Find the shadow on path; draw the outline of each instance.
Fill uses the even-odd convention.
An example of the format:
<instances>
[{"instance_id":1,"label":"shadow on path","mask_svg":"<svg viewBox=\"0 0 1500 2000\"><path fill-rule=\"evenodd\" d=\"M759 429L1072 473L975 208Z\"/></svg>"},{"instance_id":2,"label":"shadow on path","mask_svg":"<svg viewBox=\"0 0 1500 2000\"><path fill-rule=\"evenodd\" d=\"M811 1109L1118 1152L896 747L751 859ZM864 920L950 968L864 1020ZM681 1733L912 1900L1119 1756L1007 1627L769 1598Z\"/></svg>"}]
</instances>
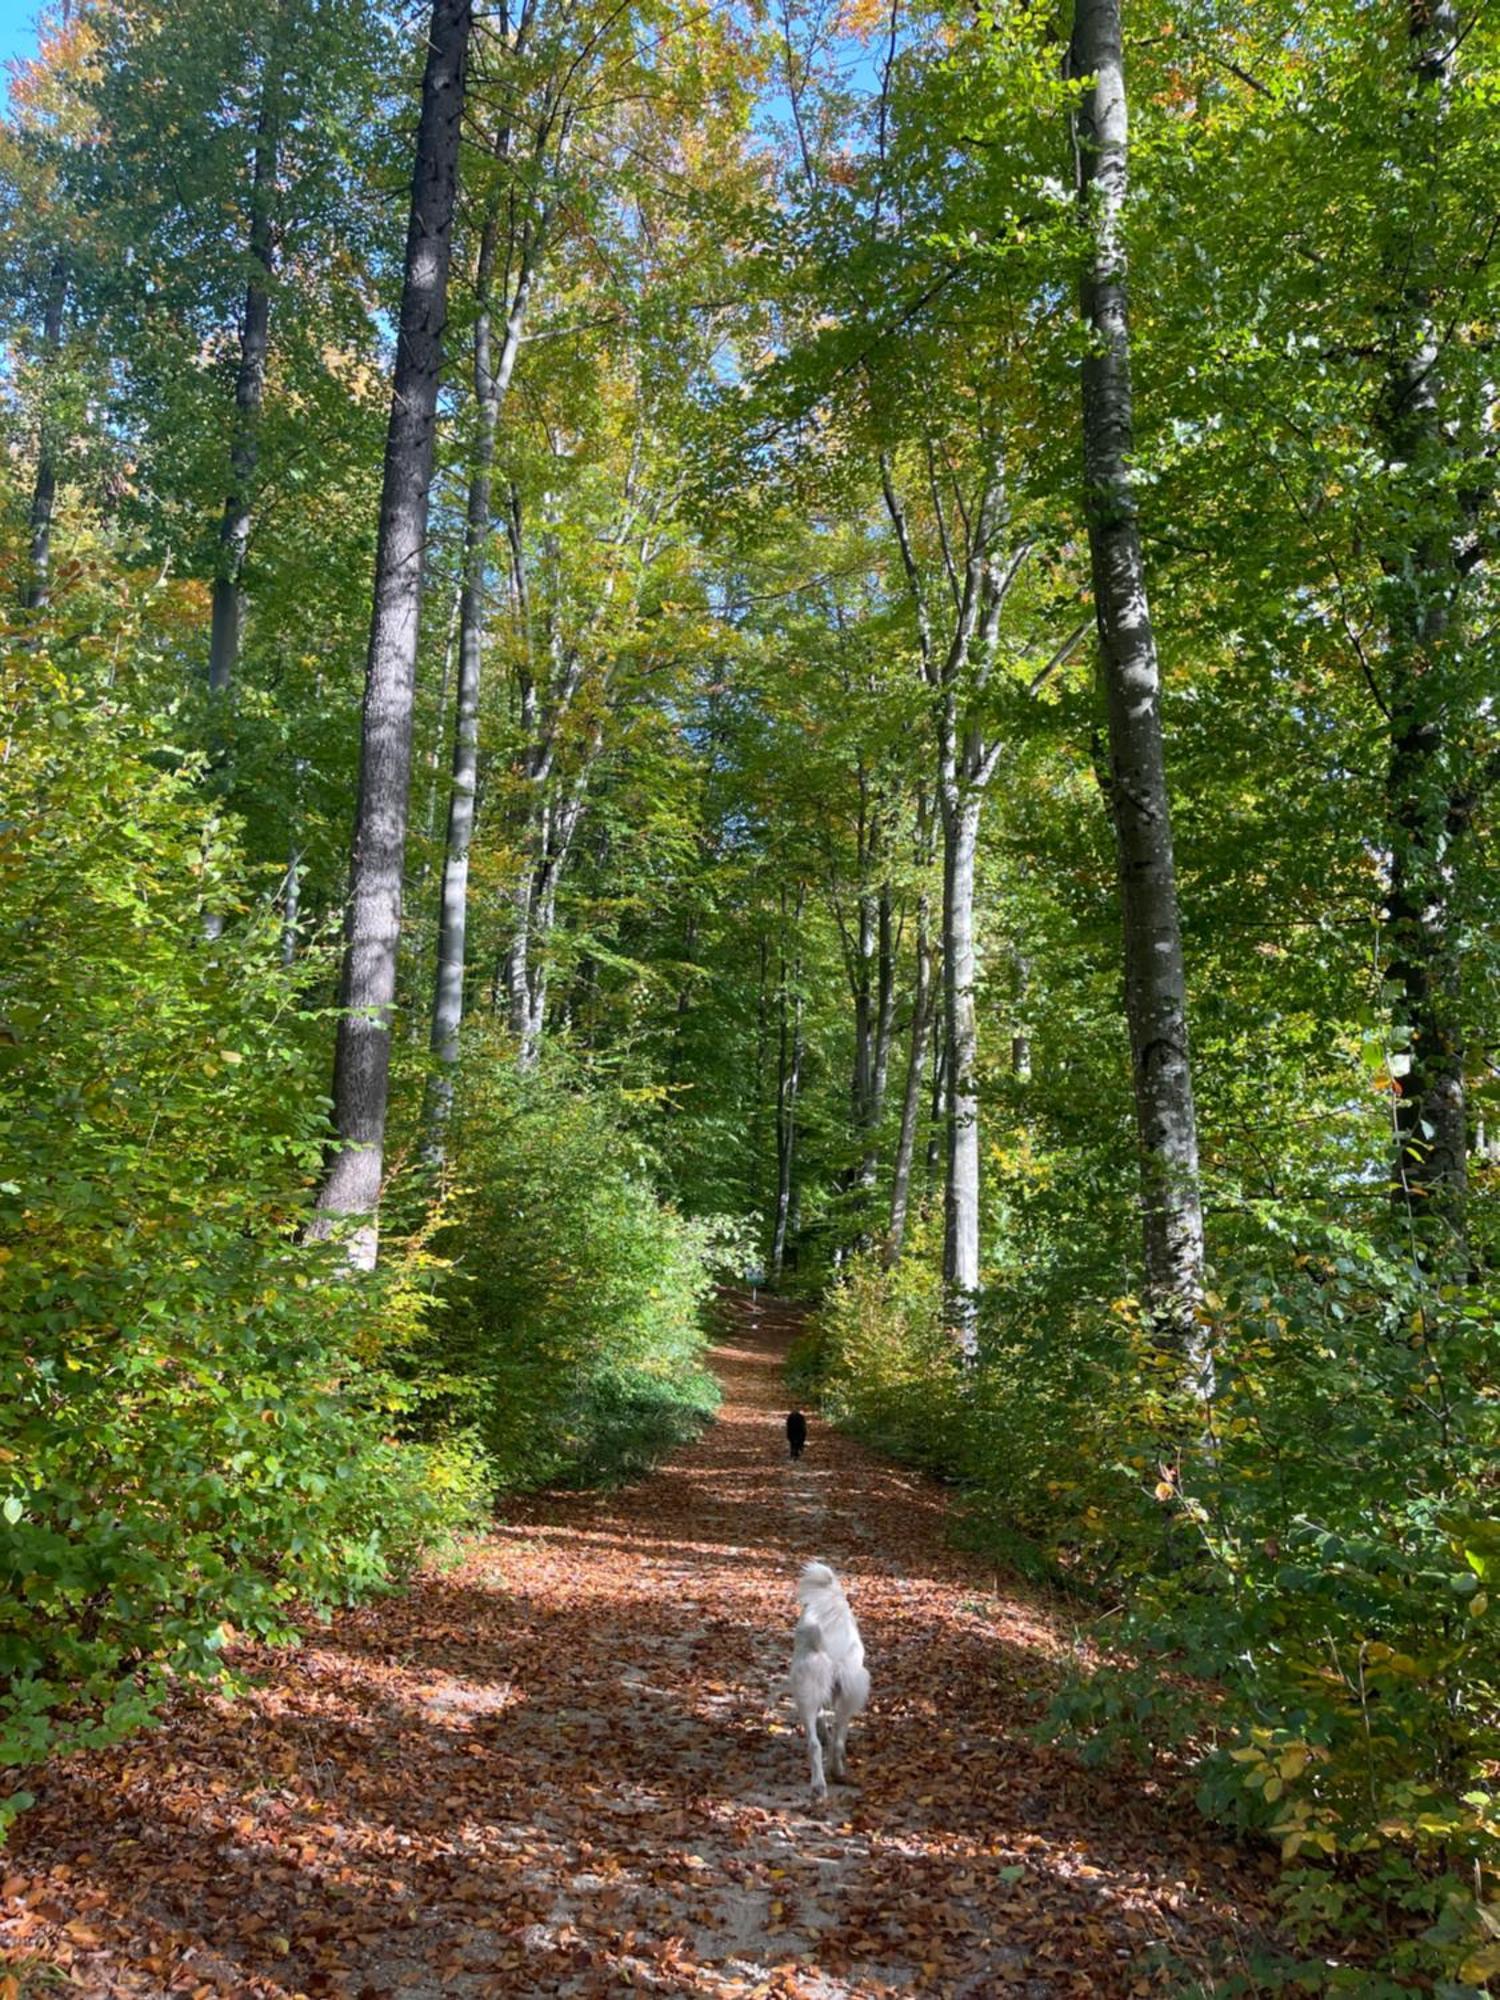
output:
<instances>
[{"instance_id":1,"label":"shadow on path","mask_svg":"<svg viewBox=\"0 0 1500 2000\"><path fill-rule=\"evenodd\" d=\"M1235 1859L1151 1789L1102 1778L1029 1741L1038 1700L1068 1648L1050 1613L946 1546L942 1491L814 1423L806 1457L787 1459L781 1368L796 1316L741 1306L714 1360L727 1394L721 1420L645 1483L608 1495L542 1495L474 1545L462 1567L312 1632L300 1654L240 1656L258 1683L243 1701L185 1696L156 1735L56 1768L17 1835L0 1916L0 1940L93 1995L224 1994L364 2000L639 1992L826 2000L915 1992L1055 2000L1187 1991L1185 1970L1232 1952L1238 1921ZM851 1785L814 1811L783 1685L798 1568L815 1554L840 1569L863 1627L874 1685L872 1708L851 1739ZM1178 1969L1152 1969L1163 1946Z\"/></svg>"}]
</instances>

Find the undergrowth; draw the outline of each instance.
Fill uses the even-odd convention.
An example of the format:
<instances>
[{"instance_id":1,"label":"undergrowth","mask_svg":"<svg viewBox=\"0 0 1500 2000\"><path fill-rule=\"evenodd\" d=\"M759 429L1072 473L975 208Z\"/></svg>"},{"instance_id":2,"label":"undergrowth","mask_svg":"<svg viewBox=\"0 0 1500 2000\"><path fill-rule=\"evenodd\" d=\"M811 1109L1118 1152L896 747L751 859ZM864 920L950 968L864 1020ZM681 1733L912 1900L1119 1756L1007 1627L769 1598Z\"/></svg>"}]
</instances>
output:
<instances>
[{"instance_id":1,"label":"undergrowth","mask_svg":"<svg viewBox=\"0 0 1500 2000\"><path fill-rule=\"evenodd\" d=\"M1361 1233L1282 1213L1246 1219L1204 1308L1215 1333L1219 1386L1208 1424L1175 1393L1176 1364L1151 1343L1134 1300L999 1279L986 1296L979 1366L957 1364L931 1245L891 1272L863 1258L835 1290L793 1362L799 1384L820 1394L827 1415L887 1450L962 1483L967 1537L1099 1610L1104 1666L1074 1674L1054 1702L1049 1725L1088 1761L1150 1758L1169 1746L1193 1771L1199 1808L1242 1838L1276 1845L1282 1946L1222 1990L1464 1997L1500 1976L1500 1657L1491 1595L1500 1579L1500 1402L1495 1393L1497 1295L1488 1283L1445 1281L1377 1222Z\"/></svg>"}]
</instances>

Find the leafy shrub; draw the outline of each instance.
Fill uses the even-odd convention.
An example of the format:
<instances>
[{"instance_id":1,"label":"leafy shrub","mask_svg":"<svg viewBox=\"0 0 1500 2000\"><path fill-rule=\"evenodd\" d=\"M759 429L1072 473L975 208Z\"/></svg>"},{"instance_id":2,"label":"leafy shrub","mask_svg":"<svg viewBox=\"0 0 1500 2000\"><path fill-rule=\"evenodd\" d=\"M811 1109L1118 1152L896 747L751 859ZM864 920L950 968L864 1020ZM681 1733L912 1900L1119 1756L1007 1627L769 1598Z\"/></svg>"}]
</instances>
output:
<instances>
[{"instance_id":1,"label":"leafy shrub","mask_svg":"<svg viewBox=\"0 0 1500 2000\"><path fill-rule=\"evenodd\" d=\"M854 1258L843 1280L829 1292L811 1333L794 1348L788 1373L800 1393L815 1391L826 1416L874 1444L945 1475L962 1468L962 1404L952 1342L944 1327L942 1287L934 1262L919 1251L888 1271L873 1253Z\"/></svg>"},{"instance_id":2,"label":"leafy shrub","mask_svg":"<svg viewBox=\"0 0 1500 2000\"><path fill-rule=\"evenodd\" d=\"M411 1398L387 1364L421 1325L421 1286L400 1261L372 1284L351 1280L335 1251L297 1247L294 1231L325 1125L320 1022L304 1003L302 978L282 969L272 922L253 916L211 946L202 935L200 889L242 899L232 844L206 817L196 769L164 736L34 654L15 663L0 817L0 1684L0 1765L27 1766L48 1751L112 1738L142 1719L172 1674L213 1672L227 1629L284 1635L294 1601L322 1607L381 1584L472 1511L480 1488L472 1450L398 1447L387 1436Z\"/></svg>"},{"instance_id":3,"label":"leafy shrub","mask_svg":"<svg viewBox=\"0 0 1500 2000\"><path fill-rule=\"evenodd\" d=\"M476 1046L453 1127L454 1180L446 1247L455 1267L436 1362L457 1410L476 1425L502 1490L566 1481L610 1482L635 1476L709 1420L718 1402L718 1386L702 1364L702 1315L717 1236L712 1224L689 1222L657 1200L640 1150L617 1125L604 1098L541 1074L521 1074L502 1045L491 1060Z\"/></svg>"},{"instance_id":4,"label":"leafy shrub","mask_svg":"<svg viewBox=\"0 0 1500 2000\"><path fill-rule=\"evenodd\" d=\"M1220 1381L1209 1434L1188 1424L1168 1366L1143 1337L1132 1300L1058 1295L1025 1272L990 1289L980 1368L965 1380L944 1336L934 1257L893 1274L861 1262L831 1299L804 1367L815 1368L830 1412L890 1449L960 1477L971 1501L968 1529L1108 1602L1109 1663L1064 1690L1052 1720L1090 1759L1173 1746L1195 1762L1202 1809L1242 1831L1280 1844L1288 1932L1311 1956L1264 1969L1265 1980L1336 1992L1473 1991L1500 1972L1500 1911L1475 1888L1500 1862L1500 1648L1494 1635L1500 1558L1500 1399L1495 1395L1496 1296L1484 1283L1440 1284L1375 1220L1365 1232L1282 1218L1247 1225L1221 1258L1221 1293L1212 1298Z\"/></svg>"}]
</instances>

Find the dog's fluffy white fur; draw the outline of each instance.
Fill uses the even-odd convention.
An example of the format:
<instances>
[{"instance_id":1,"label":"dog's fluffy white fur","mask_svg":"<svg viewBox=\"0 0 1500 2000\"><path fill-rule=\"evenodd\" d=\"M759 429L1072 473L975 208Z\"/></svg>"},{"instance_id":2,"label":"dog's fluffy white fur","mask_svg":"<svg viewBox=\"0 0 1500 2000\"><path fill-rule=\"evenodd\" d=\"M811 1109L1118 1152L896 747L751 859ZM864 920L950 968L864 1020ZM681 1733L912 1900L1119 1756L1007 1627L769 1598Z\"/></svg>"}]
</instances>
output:
<instances>
[{"instance_id":1,"label":"dog's fluffy white fur","mask_svg":"<svg viewBox=\"0 0 1500 2000\"><path fill-rule=\"evenodd\" d=\"M826 1797L824 1717L826 1712L827 1775L843 1781L848 1730L851 1720L864 1709L871 1686L859 1631L842 1587L832 1569L816 1560L805 1567L796 1589L802 1612L795 1626L789 1678L797 1714L807 1737L813 1798Z\"/></svg>"}]
</instances>

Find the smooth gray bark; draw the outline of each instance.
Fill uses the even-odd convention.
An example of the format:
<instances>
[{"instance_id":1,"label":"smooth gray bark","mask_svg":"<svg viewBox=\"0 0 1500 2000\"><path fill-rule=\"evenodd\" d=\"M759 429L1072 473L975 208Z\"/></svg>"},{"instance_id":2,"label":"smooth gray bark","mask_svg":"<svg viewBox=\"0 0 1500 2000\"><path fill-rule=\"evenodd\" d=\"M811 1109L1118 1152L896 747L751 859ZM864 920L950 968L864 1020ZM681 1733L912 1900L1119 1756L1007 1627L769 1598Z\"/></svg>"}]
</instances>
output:
<instances>
[{"instance_id":1,"label":"smooth gray bark","mask_svg":"<svg viewBox=\"0 0 1500 2000\"><path fill-rule=\"evenodd\" d=\"M777 1182L772 1234L771 1271L773 1284L781 1278L796 1209L795 1162L797 1131L797 1107L804 1050L804 996L802 982L801 927L805 906L805 885L799 883L789 925L786 891L780 891L780 917L778 999L779 1032L775 1130L776 1138Z\"/></svg>"},{"instance_id":2,"label":"smooth gray bark","mask_svg":"<svg viewBox=\"0 0 1500 2000\"><path fill-rule=\"evenodd\" d=\"M289 968L295 961L299 943L301 866L302 856L300 848L293 844L290 852L284 883L281 941L281 962Z\"/></svg>"},{"instance_id":3,"label":"smooth gray bark","mask_svg":"<svg viewBox=\"0 0 1500 2000\"><path fill-rule=\"evenodd\" d=\"M1108 713L1110 766L1107 789L1115 835L1123 921L1125 990L1140 1157L1146 1299L1160 1336L1183 1354L1194 1393L1212 1394L1212 1366L1198 1311L1202 1293L1204 1249L1185 978L1160 712L1160 681L1130 462L1133 424L1124 232L1128 166L1128 121L1118 0L1077 0L1070 67L1083 86L1075 123L1080 199L1090 241L1080 298L1088 339L1082 374L1085 500L1099 646L1099 670Z\"/></svg>"},{"instance_id":4,"label":"smooth gray bark","mask_svg":"<svg viewBox=\"0 0 1500 2000\"><path fill-rule=\"evenodd\" d=\"M458 644L459 616L463 590L463 562L461 554L456 584L452 592L450 616L447 623L435 711L436 721L432 745L428 755L429 780L423 822L423 834L427 843L435 843L437 830L439 796L442 789L441 776L445 763L444 748L446 743L449 696ZM419 884L425 886L429 869L425 855L418 877Z\"/></svg>"},{"instance_id":5,"label":"smooth gray bark","mask_svg":"<svg viewBox=\"0 0 1500 2000\"><path fill-rule=\"evenodd\" d=\"M835 905L844 939L854 1006L854 1044L851 1083L852 1126L860 1150L848 1182L868 1198L878 1179L880 1126L884 1115L896 997L894 953L894 892L889 878L876 886L888 814L873 790L868 772L862 763L858 773L860 803L856 826L856 858L859 883L853 937L849 936L836 897Z\"/></svg>"},{"instance_id":6,"label":"smooth gray bark","mask_svg":"<svg viewBox=\"0 0 1500 2000\"><path fill-rule=\"evenodd\" d=\"M38 459L29 516L28 563L23 594L23 607L32 611L45 605L49 596L51 539L57 481L56 440L48 402L49 383L42 382L42 408L38 429ZM68 265L62 253L54 255L49 271L43 323L42 362L50 375L61 349L62 326L68 286Z\"/></svg>"},{"instance_id":7,"label":"smooth gray bark","mask_svg":"<svg viewBox=\"0 0 1500 2000\"><path fill-rule=\"evenodd\" d=\"M934 1011L931 1054L932 1086L929 1110L929 1130L926 1154L926 1185L929 1192L937 1180L943 1161L947 1106L946 1037L942 1015L942 989L946 982L946 970L940 967L939 980L938 1007Z\"/></svg>"},{"instance_id":8,"label":"smooth gray bark","mask_svg":"<svg viewBox=\"0 0 1500 2000\"><path fill-rule=\"evenodd\" d=\"M467 57L472 21L471 0L434 0L424 76L376 560L374 603L363 709L360 778L354 828L334 1084L336 1132L312 1233L327 1236L337 1223L351 1222L350 1260L366 1269L375 1263L398 953L411 764L414 680Z\"/></svg>"},{"instance_id":9,"label":"smooth gray bark","mask_svg":"<svg viewBox=\"0 0 1500 2000\"><path fill-rule=\"evenodd\" d=\"M579 768L557 798L548 801L543 812L541 850L525 881L524 922L518 928L511 955L511 1026L517 1040L517 1061L520 1069L534 1068L539 1061L546 1022L549 968L545 950L555 923L558 891L574 844L603 742L603 729L596 724L591 728Z\"/></svg>"},{"instance_id":10,"label":"smooth gray bark","mask_svg":"<svg viewBox=\"0 0 1500 2000\"><path fill-rule=\"evenodd\" d=\"M474 337L474 389L478 421L467 499L462 591L459 606L459 665L451 778L441 896L430 1047L439 1065L429 1088L426 1110L429 1150L437 1147L450 1109L464 1007L469 860L478 792L480 703L485 619L485 569L492 524L492 482L499 414L513 374L534 279L537 242L529 230L498 358L493 354L491 295L500 216L495 204L486 216L480 247L477 278L478 309Z\"/></svg>"},{"instance_id":11,"label":"smooth gray bark","mask_svg":"<svg viewBox=\"0 0 1500 2000\"><path fill-rule=\"evenodd\" d=\"M1029 552L1029 542L1017 541L1003 565L999 553L1009 525L1003 462L997 449L987 444L988 464L977 502L963 515L968 541L961 574L951 558L948 533L939 520L952 603L952 623L947 645L940 649L909 527L888 463L881 461L883 491L915 611L924 677L935 694L938 762L938 804L943 850L943 888L940 917L943 987L941 1078L946 1109L944 1271L950 1323L965 1362L976 1359L980 1275L981 1161L974 899L978 836L984 797L1004 748L971 718L989 683L1005 600Z\"/></svg>"},{"instance_id":12,"label":"smooth gray bark","mask_svg":"<svg viewBox=\"0 0 1500 2000\"><path fill-rule=\"evenodd\" d=\"M1030 964L1022 953L1015 951L1010 955L1015 984L1015 1001L1017 1012L1017 1023L1013 1029L1011 1047L1013 1075L1020 1081L1029 1080L1031 1075L1031 1042L1025 1019L1030 990Z\"/></svg>"},{"instance_id":13,"label":"smooth gray bark","mask_svg":"<svg viewBox=\"0 0 1500 2000\"><path fill-rule=\"evenodd\" d=\"M980 1285L980 1111L977 1074L978 1036L975 992L977 965L974 913L975 872L981 801L979 794L943 786L944 864L942 928L945 967L944 1006L947 1084L945 1227L945 1273L960 1350L970 1362L977 1355L977 1308Z\"/></svg>"},{"instance_id":14,"label":"smooth gray bark","mask_svg":"<svg viewBox=\"0 0 1500 2000\"><path fill-rule=\"evenodd\" d=\"M782 896L781 976L779 986L779 1037L776 1121L777 1181L771 1260L772 1283L779 1281L783 1271L794 1206L795 1153L797 1133L797 1106L804 1049L803 1040L804 999L801 976L800 930L805 901L805 889L799 885L792 921L793 944L789 955L786 934L785 892Z\"/></svg>"},{"instance_id":15,"label":"smooth gray bark","mask_svg":"<svg viewBox=\"0 0 1500 2000\"><path fill-rule=\"evenodd\" d=\"M884 1116L896 998L894 955L894 905L892 885L887 880L876 893L866 891L859 899L859 945L860 975L856 998L856 1051L853 1094L856 1132L862 1144L855 1175L856 1185L867 1193L875 1188L878 1175L880 1127Z\"/></svg>"},{"instance_id":16,"label":"smooth gray bark","mask_svg":"<svg viewBox=\"0 0 1500 2000\"><path fill-rule=\"evenodd\" d=\"M910 1204L911 1182L923 1093L923 1086L934 1007L934 969L929 895L924 890L919 897L916 916L915 968L909 1053L894 1162L886 1251L886 1263L893 1267L902 1256Z\"/></svg>"},{"instance_id":17,"label":"smooth gray bark","mask_svg":"<svg viewBox=\"0 0 1500 2000\"><path fill-rule=\"evenodd\" d=\"M243 571L251 533L260 423L269 348L270 292L274 258L274 208L279 138L281 79L279 39L273 36L262 84L254 141L248 245L249 272L243 308L228 483L220 527L212 600L208 682L211 695L222 696L230 686L238 665L244 613Z\"/></svg>"},{"instance_id":18,"label":"smooth gray bark","mask_svg":"<svg viewBox=\"0 0 1500 2000\"><path fill-rule=\"evenodd\" d=\"M770 940L763 930L759 938L756 1019L754 1116L753 1130L754 1154L752 1205L759 1208L761 1196L768 1190L764 1168L773 1148L768 1142L768 1104L767 1077L770 1042ZM774 1134L774 1115L769 1122Z\"/></svg>"}]
</instances>

